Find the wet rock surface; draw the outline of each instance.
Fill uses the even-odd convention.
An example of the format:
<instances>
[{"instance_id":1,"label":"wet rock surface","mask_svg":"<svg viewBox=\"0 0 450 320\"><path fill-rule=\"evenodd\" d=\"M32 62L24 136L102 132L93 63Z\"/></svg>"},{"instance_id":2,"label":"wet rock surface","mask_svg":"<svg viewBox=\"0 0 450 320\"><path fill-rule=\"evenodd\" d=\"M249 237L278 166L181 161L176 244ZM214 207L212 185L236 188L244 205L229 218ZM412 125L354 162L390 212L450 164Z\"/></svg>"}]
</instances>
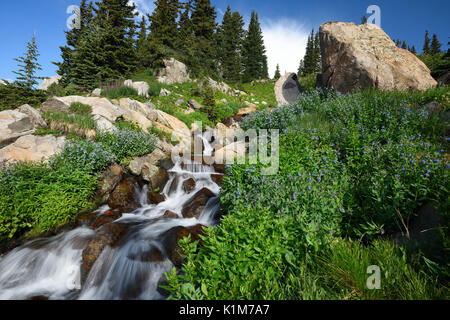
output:
<instances>
[{"instance_id":1,"label":"wet rock surface","mask_svg":"<svg viewBox=\"0 0 450 320\"><path fill-rule=\"evenodd\" d=\"M183 210L182 209L182 214L184 218L194 218L192 217L198 218L202 212L206 205L209 199L215 196L213 192L206 188L203 188L203 189L199 191L194 195L192 199L185 204Z\"/></svg>"},{"instance_id":2,"label":"wet rock surface","mask_svg":"<svg viewBox=\"0 0 450 320\"><path fill-rule=\"evenodd\" d=\"M111 209L132 210L138 208L139 204L135 201L135 189L138 185L135 179L131 177L128 177L121 181L113 191L110 196L108 200L108 205Z\"/></svg>"}]
</instances>

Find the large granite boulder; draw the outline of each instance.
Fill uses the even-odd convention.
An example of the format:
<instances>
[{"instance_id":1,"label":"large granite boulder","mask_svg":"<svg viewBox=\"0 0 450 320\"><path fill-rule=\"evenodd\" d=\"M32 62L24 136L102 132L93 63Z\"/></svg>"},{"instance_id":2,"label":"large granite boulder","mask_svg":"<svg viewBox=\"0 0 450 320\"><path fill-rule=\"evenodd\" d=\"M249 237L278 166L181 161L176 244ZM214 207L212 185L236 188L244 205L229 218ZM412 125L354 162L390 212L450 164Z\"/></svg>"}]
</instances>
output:
<instances>
[{"instance_id":1,"label":"large granite boulder","mask_svg":"<svg viewBox=\"0 0 450 320\"><path fill-rule=\"evenodd\" d=\"M186 65L178 61L173 58L169 59L163 60L165 67L160 70L157 80L161 83L167 84L182 83L188 82L191 80L188 73Z\"/></svg>"},{"instance_id":2,"label":"large granite boulder","mask_svg":"<svg viewBox=\"0 0 450 320\"><path fill-rule=\"evenodd\" d=\"M298 101L300 94L306 91L303 89L298 81L298 76L294 73L287 73L278 80L275 85L275 93L277 102L279 106L284 105L291 104Z\"/></svg>"},{"instance_id":3,"label":"large granite boulder","mask_svg":"<svg viewBox=\"0 0 450 320\"><path fill-rule=\"evenodd\" d=\"M323 72L322 79L323 85L328 88L332 88L343 93L361 89L376 88L382 90L424 90L436 86L437 82L431 77L430 72L426 65L413 54L407 50L398 48L395 44L383 30L374 24L355 25L354 23L334 22L327 22L322 25L319 31Z\"/></svg>"},{"instance_id":4,"label":"large granite boulder","mask_svg":"<svg viewBox=\"0 0 450 320\"><path fill-rule=\"evenodd\" d=\"M33 161L48 160L52 156L56 154L62 150L66 141L64 137L59 137L57 138L51 135L41 136L26 135L21 137L11 144L1 149L0 150L0 159L7 159L7 161Z\"/></svg>"},{"instance_id":5,"label":"large granite boulder","mask_svg":"<svg viewBox=\"0 0 450 320\"><path fill-rule=\"evenodd\" d=\"M43 81L38 88L40 90L48 90L48 89L51 85L55 83L58 84L62 77L57 75L49 78L43 80Z\"/></svg>"},{"instance_id":6,"label":"large granite boulder","mask_svg":"<svg viewBox=\"0 0 450 320\"><path fill-rule=\"evenodd\" d=\"M8 144L13 142L20 137L34 133L34 126L31 118L27 114L14 110L8 110L0 112L0 147Z\"/></svg>"},{"instance_id":7,"label":"large granite boulder","mask_svg":"<svg viewBox=\"0 0 450 320\"><path fill-rule=\"evenodd\" d=\"M214 91L218 91L217 90L225 94L229 95L232 91L231 87L229 87L226 83L222 82L218 82L210 78L208 78L208 82Z\"/></svg>"},{"instance_id":8,"label":"large granite boulder","mask_svg":"<svg viewBox=\"0 0 450 320\"><path fill-rule=\"evenodd\" d=\"M40 127L46 127L47 125L45 121L37 110L27 104L20 106L17 110L20 112L25 114L29 116L35 128Z\"/></svg>"},{"instance_id":9,"label":"large granite boulder","mask_svg":"<svg viewBox=\"0 0 450 320\"><path fill-rule=\"evenodd\" d=\"M124 85L130 87L134 89L138 92L139 95L147 97L149 96L148 91L149 91L149 87L148 83L143 81L139 82L134 82L131 80L126 80L124 83Z\"/></svg>"}]
</instances>

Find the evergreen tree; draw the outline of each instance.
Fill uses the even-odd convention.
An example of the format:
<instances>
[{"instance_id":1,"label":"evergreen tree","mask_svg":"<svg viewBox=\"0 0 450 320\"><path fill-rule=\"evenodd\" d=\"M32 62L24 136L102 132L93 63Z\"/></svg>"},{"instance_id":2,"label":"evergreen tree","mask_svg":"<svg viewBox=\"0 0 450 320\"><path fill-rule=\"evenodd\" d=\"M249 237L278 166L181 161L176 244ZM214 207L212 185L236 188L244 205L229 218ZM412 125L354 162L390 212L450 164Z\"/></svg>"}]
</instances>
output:
<instances>
[{"instance_id":1,"label":"evergreen tree","mask_svg":"<svg viewBox=\"0 0 450 320\"><path fill-rule=\"evenodd\" d=\"M51 62L58 67L57 74L63 77L61 83L68 83L68 76L73 67L74 60L73 56L75 51L77 47L78 41L83 33L86 29L88 25L92 23L93 19L93 6L92 2L87 3L87 0L82 0L80 6L80 16L76 18L80 20L80 28L74 28L68 31L65 31L66 39L66 45L61 47L60 47L62 59L62 62ZM71 22L75 24L75 21Z\"/></svg>"},{"instance_id":2,"label":"evergreen tree","mask_svg":"<svg viewBox=\"0 0 450 320\"><path fill-rule=\"evenodd\" d=\"M96 2L97 7L95 10L96 15L94 19L95 25L101 29L100 35L102 35L101 44L97 49L99 53L105 57L101 66L105 70L109 70L108 74L102 73L102 80L108 80L129 74L135 70L137 66L136 61L136 53L134 45L135 27L134 18L137 14L135 12L136 6L127 0L104 0L101 2Z\"/></svg>"},{"instance_id":3,"label":"evergreen tree","mask_svg":"<svg viewBox=\"0 0 450 320\"><path fill-rule=\"evenodd\" d=\"M244 81L248 82L253 79L257 79L268 78L267 63L266 49L264 44L263 37L260 25L258 20L258 16L255 11L252 11L251 18L248 31L247 36L245 40L243 49L244 53Z\"/></svg>"},{"instance_id":4,"label":"evergreen tree","mask_svg":"<svg viewBox=\"0 0 450 320\"><path fill-rule=\"evenodd\" d=\"M320 44L319 33L317 32L315 36L314 45L314 65L315 67L314 72L317 73L321 73L322 69L321 53Z\"/></svg>"},{"instance_id":5,"label":"evergreen tree","mask_svg":"<svg viewBox=\"0 0 450 320\"><path fill-rule=\"evenodd\" d=\"M277 64L275 73L274 78L275 79L279 79L281 76L279 64Z\"/></svg>"},{"instance_id":6,"label":"evergreen tree","mask_svg":"<svg viewBox=\"0 0 450 320\"><path fill-rule=\"evenodd\" d=\"M367 24L367 20L368 21L366 16L363 16L361 19L361 24Z\"/></svg>"},{"instance_id":7,"label":"evergreen tree","mask_svg":"<svg viewBox=\"0 0 450 320\"><path fill-rule=\"evenodd\" d=\"M302 59L301 58L298 70L298 77L301 77L305 75L304 64L304 60Z\"/></svg>"},{"instance_id":8,"label":"evergreen tree","mask_svg":"<svg viewBox=\"0 0 450 320\"><path fill-rule=\"evenodd\" d=\"M306 76L306 75L314 73L315 69L315 61L314 40L314 29L313 29L308 37L307 45L305 55L303 59L303 63L304 61L302 76Z\"/></svg>"},{"instance_id":9,"label":"evergreen tree","mask_svg":"<svg viewBox=\"0 0 450 320\"><path fill-rule=\"evenodd\" d=\"M178 38L178 25L177 20L178 16L178 12L181 6L178 0L157 0L155 3L156 6L152 14L148 16L150 22L151 40L152 41L156 42L157 45L161 45L166 47L170 49L175 49Z\"/></svg>"},{"instance_id":10,"label":"evergreen tree","mask_svg":"<svg viewBox=\"0 0 450 320\"><path fill-rule=\"evenodd\" d=\"M215 32L217 26L215 21L217 14L213 5L212 7L210 0L194 0L191 18L193 31L195 36L195 40L192 44L192 49L196 57L196 62L194 68L198 74L202 70L206 73L211 75L216 74L217 70L216 61L217 56Z\"/></svg>"},{"instance_id":11,"label":"evergreen tree","mask_svg":"<svg viewBox=\"0 0 450 320\"><path fill-rule=\"evenodd\" d=\"M429 33L427 29L425 35L425 40L423 48L423 53L426 54L430 54L430 42Z\"/></svg>"},{"instance_id":12,"label":"evergreen tree","mask_svg":"<svg viewBox=\"0 0 450 320\"><path fill-rule=\"evenodd\" d=\"M441 52L441 44L438 39L436 34L433 34L431 44L431 49L430 53L433 55L437 54Z\"/></svg>"},{"instance_id":13,"label":"evergreen tree","mask_svg":"<svg viewBox=\"0 0 450 320\"><path fill-rule=\"evenodd\" d=\"M241 54L244 36L245 32L243 28L244 26L244 21L242 16L237 12L232 13L230 7L228 6L223 18L223 22L218 31L217 37L218 41L218 54L222 73L225 80L236 83L240 80L242 71L242 59Z\"/></svg>"},{"instance_id":14,"label":"evergreen tree","mask_svg":"<svg viewBox=\"0 0 450 320\"><path fill-rule=\"evenodd\" d=\"M149 56L149 52L147 36L147 25L146 21L145 16L143 16L139 26L139 32L138 37L136 43L136 55L138 60L138 64L141 66L148 66L150 65Z\"/></svg>"},{"instance_id":15,"label":"evergreen tree","mask_svg":"<svg viewBox=\"0 0 450 320\"><path fill-rule=\"evenodd\" d=\"M410 53L417 54L417 52L415 46L413 45L410 51L412 52Z\"/></svg>"},{"instance_id":16,"label":"evergreen tree","mask_svg":"<svg viewBox=\"0 0 450 320\"><path fill-rule=\"evenodd\" d=\"M401 48L406 50L407 49L407 45L405 41L403 41L401 47Z\"/></svg>"},{"instance_id":17,"label":"evergreen tree","mask_svg":"<svg viewBox=\"0 0 450 320\"><path fill-rule=\"evenodd\" d=\"M39 77L36 77L35 74L37 70L42 70L41 65L37 61L39 54L35 35L33 35L31 41L27 43L27 52L21 57L13 59L18 62L18 66L20 67L18 71L14 71L12 72L19 76L17 78L17 83L31 89L37 84L37 80L43 78Z\"/></svg>"},{"instance_id":18,"label":"evergreen tree","mask_svg":"<svg viewBox=\"0 0 450 320\"><path fill-rule=\"evenodd\" d=\"M193 27L190 15L191 15L192 5L192 0L189 0L187 3L180 4L180 8L183 8L184 10L180 15L178 24L179 28L178 37L178 46L181 51L186 51L189 41L193 39L194 35L193 31Z\"/></svg>"}]
</instances>

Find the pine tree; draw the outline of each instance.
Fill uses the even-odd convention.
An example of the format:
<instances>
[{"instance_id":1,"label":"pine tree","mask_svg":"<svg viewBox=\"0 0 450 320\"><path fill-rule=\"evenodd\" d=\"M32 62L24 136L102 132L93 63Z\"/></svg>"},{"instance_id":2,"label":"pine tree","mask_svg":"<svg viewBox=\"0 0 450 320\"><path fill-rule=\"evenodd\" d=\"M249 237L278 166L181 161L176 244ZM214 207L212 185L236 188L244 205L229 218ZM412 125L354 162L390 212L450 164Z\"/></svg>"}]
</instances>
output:
<instances>
[{"instance_id":1,"label":"pine tree","mask_svg":"<svg viewBox=\"0 0 450 320\"><path fill-rule=\"evenodd\" d=\"M274 78L274 79L278 79L282 76L281 75L279 64L277 64L275 73Z\"/></svg>"},{"instance_id":2,"label":"pine tree","mask_svg":"<svg viewBox=\"0 0 450 320\"><path fill-rule=\"evenodd\" d=\"M192 0L189 1L180 5L180 8L183 8L184 10L180 15L178 26L179 31L178 34L178 48L182 51L186 51L188 42L193 39L194 35L193 31L193 27L190 15L192 10Z\"/></svg>"},{"instance_id":3,"label":"pine tree","mask_svg":"<svg viewBox=\"0 0 450 320\"><path fill-rule=\"evenodd\" d=\"M425 40L423 48L423 54L430 54L430 42L429 33L427 29L425 35Z\"/></svg>"},{"instance_id":4,"label":"pine tree","mask_svg":"<svg viewBox=\"0 0 450 320\"><path fill-rule=\"evenodd\" d=\"M298 77L301 77L305 75L304 62L304 61L305 60L301 59L299 64L298 73Z\"/></svg>"},{"instance_id":5,"label":"pine tree","mask_svg":"<svg viewBox=\"0 0 450 320\"><path fill-rule=\"evenodd\" d=\"M195 53L197 62L194 68L198 74L202 70L206 73L212 75L217 73L217 66L216 64L217 52L215 32L217 26L215 20L217 16L214 5L212 7L210 0L193 0L193 9L191 17L192 24L195 40L192 44L192 49Z\"/></svg>"},{"instance_id":6,"label":"pine tree","mask_svg":"<svg viewBox=\"0 0 450 320\"><path fill-rule=\"evenodd\" d=\"M431 49L430 53L433 55L438 54L441 52L441 46L442 46L438 39L436 34L433 34L432 39L431 45Z\"/></svg>"},{"instance_id":7,"label":"pine tree","mask_svg":"<svg viewBox=\"0 0 450 320\"><path fill-rule=\"evenodd\" d=\"M314 29L312 29L311 33L308 37L306 52L303 61L304 62L303 69L303 76L314 73L315 69L315 61L314 40Z\"/></svg>"},{"instance_id":8,"label":"pine tree","mask_svg":"<svg viewBox=\"0 0 450 320\"><path fill-rule=\"evenodd\" d=\"M319 33L317 32L315 36L314 45L314 73L321 73L322 69L321 52L320 44Z\"/></svg>"},{"instance_id":9,"label":"pine tree","mask_svg":"<svg viewBox=\"0 0 450 320\"><path fill-rule=\"evenodd\" d=\"M21 57L13 59L18 62L18 66L20 67L18 71L13 71L13 73L18 75L17 79L17 83L31 89L37 84L37 80L43 78L35 76L36 70L42 70L41 65L37 61L39 54L35 35L33 35L31 41L27 43L27 52Z\"/></svg>"},{"instance_id":10,"label":"pine tree","mask_svg":"<svg viewBox=\"0 0 450 320\"><path fill-rule=\"evenodd\" d=\"M403 41L401 47L401 48L406 50L407 49L407 45L405 41Z\"/></svg>"},{"instance_id":11,"label":"pine tree","mask_svg":"<svg viewBox=\"0 0 450 320\"><path fill-rule=\"evenodd\" d=\"M266 51L265 47L262 33L260 25L258 20L258 16L256 12L252 10L251 18L248 31L247 36L245 40L243 49L244 53L244 65L245 69L244 74L244 81L247 82L253 79L257 79L268 78L267 61Z\"/></svg>"},{"instance_id":12,"label":"pine tree","mask_svg":"<svg viewBox=\"0 0 450 320\"><path fill-rule=\"evenodd\" d=\"M413 45L410 51L412 52L410 53L417 54L417 52L415 46Z\"/></svg>"},{"instance_id":13,"label":"pine tree","mask_svg":"<svg viewBox=\"0 0 450 320\"><path fill-rule=\"evenodd\" d=\"M217 34L218 48L218 55L224 80L235 83L240 80L242 71L242 59L241 54L244 36L244 21L242 16L237 12L232 13L230 7L228 6L223 18L223 20Z\"/></svg>"},{"instance_id":14,"label":"pine tree","mask_svg":"<svg viewBox=\"0 0 450 320\"><path fill-rule=\"evenodd\" d=\"M368 21L366 16L363 16L361 19L361 24L367 24L367 20Z\"/></svg>"}]
</instances>

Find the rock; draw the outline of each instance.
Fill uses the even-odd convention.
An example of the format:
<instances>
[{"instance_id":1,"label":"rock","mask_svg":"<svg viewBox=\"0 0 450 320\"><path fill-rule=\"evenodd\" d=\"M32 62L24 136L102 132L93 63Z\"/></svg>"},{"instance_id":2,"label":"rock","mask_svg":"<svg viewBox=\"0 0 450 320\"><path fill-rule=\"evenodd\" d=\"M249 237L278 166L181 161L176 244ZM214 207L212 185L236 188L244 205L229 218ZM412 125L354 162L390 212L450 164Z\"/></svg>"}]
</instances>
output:
<instances>
[{"instance_id":1,"label":"rock","mask_svg":"<svg viewBox=\"0 0 450 320\"><path fill-rule=\"evenodd\" d=\"M211 86L214 91L220 91L225 94L230 94L231 90L232 91L230 87L226 84L223 82L218 82L210 78L208 78L209 85Z\"/></svg>"},{"instance_id":2,"label":"rock","mask_svg":"<svg viewBox=\"0 0 450 320\"><path fill-rule=\"evenodd\" d=\"M224 175L220 174L211 174L211 178L214 183L215 183L220 187L224 186L223 185L223 183Z\"/></svg>"},{"instance_id":3,"label":"rock","mask_svg":"<svg viewBox=\"0 0 450 320\"><path fill-rule=\"evenodd\" d=\"M185 114L190 114L195 112L196 111L191 108L187 108L189 109L183 110L184 115Z\"/></svg>"},{"instance_id":4,"label":"rock","mask_svg":"<svg viewBox=\"0 0 450 320\"><path fill-rule=\"evenodd\" d=\"M82 255L83 278L86 278L93 266L95 262L107 245L113 247L123 235L126 229L121 225L112 223L103 226L99 229L93 239L88 243L87 247L83 250Z\"/></svg>"},{"instance_id":5,"label":"rock","mask_svg":"<svg viewBox=\"0 0 450 320\"><path fill-rule=\"evenodd\" d=\"M220 101L225 104L229 103L228 102L225 98L223 99L220 100Z\"/></svg>"},{"instance_id":6,"label":"rock","mask_svg":"<svg viewBox=\"0 0 450 320\"><path fill-rule=\"evenodd\" d=\"M177 219L181 217L177 216L179 215L169 210L168 210L164 213L164 217L171 219Z\"/></svg>"},{"instance_id":7,"label":"rock","mask_svg":"<svg viewBox=\"0 0 450 320\"><path fill-rule=\"evenodd\" d=\"M440 86L450 85L450 71L447 72L437 79L438 82Z\"/></svg>"},{"instance_id":8,"label":"rock","mask_svg":"<svg viewBox=\"0 0 450 320\"><path fill-rule=\"evenodd\" d=\"M238 113L236 114L239 116L245 116L250 114L254 112L257 112L257 105L247 102L244 103L247 105L247 108L240 109Z\"/></svg>"},{"instance_id":9,"label":"rock","mask_svg":"<svg viewBox=\"0 0 450 320\"><path fill-rule=\"evenodd\" d=\"M9 84L9 82L3 79L0 79L0 85L5 85Z\"/></svg>"},{"instance_id":10,"label":"rock","mask_svg":"<svg viewBox=\"0 0 450 320\"><path fill-rule=\"evenodd\" d=\"M66 141L64 137L59 137L57 138L51 135L41 136L26 135L21 137L13 143L1 149L0 150L0 159L7 159L7 161L39 161L43 160L45 161L62 150Z\"/></svg>"},{"instance_id":11,"label":"rock","mask_svg":"<svg viewBox=\"0 0 450 320\"><path fill-rule=\"evenodd\" d=\"M148 102L145 103L143 104L152 110L155 110L156 108L156 106L150 101L146 101Z\"/></svg>"},{"instance_id":12,"label":"rock","mask_svg":"<svg viewBox=\"0 0 450 320\"><path fill-rule=\"evenodd\" d=\"M374 24L366 24L356 25L352 23L336 22L328 22L321 25L319 34L322 57L323 77L322 81L325 87L334 89L343 93L350 92L354 90L374 88L382 90L399 90L403 91L418 90L425 90L436 86L437 82L430 76L430 71L424 63L408 50L398 48L395 44L383 30Z\"/></svg>"},{"instance_id":13,"label":"rock","mask_svg":"<svg viewBox=\"0 0 450 320\"><path fill-rule=\"evenodd\" d=\"M200 236L205 234L205 226L199 224L191 227L185 227L181 226L175 227L166 232L162 238L162 242L166 252L172 262L176 266L181 266L185 260L183 256L184 254L180 246L179 245L179 241L187 236L191 236L191 242L194 242L200 240Z\"/></svg>"},{"instance_id":14,"label":"rock","mask_svg":"<svg viewBox=\"0 0 450 320\"><path fill-rule=\"evenodd\" d=\"M123 169L119 164L113 164L105 170L100 179L99 185L97 193L97 197L101 198L105 202L107 201L110 194L116 187L121 180L122 182L123 174L124 174Z\"/></svg>"},{"instance_id":15,"label":"rock","mask_svg":"<svg viewBox=\"0 0 450 320\"><path fill-rule=\"evenodd\" d=\"M162 88L160 92L160 96L165 97L169 96L173 93L172 92L164 88Z\"/></svg>"},{"instance_id":16,"label":"rock","mask_svg":"<svg viewBox=\"0 0 450 320\"><path fill-rule=\"evenodd\" d=\"M137 94L146 97L150 96L149 95L148 90L149 92L149 87L148 83L143 81L139 82L134 82L131 80L127 80L124 82L124 86L126 86L130 87L134 89L139 93Z\"/></svg>"},{"instance_id":17,"label":"rock","mask_svg":"<svg viewBox=\"0 0 450 320\"><path fill-rule=\"evenodd\" d=\"M226 173L226 169L224 164L215 163L213 164L214 170L218 173L224 174Z\"/></svg>"},{"instance_id":18,"label":"rock","mask_svg":"<svg viewBox=\"0 0 450 320\"><path fill-rule=\"evenodd\" d=\"M149 182L149 189L154 191L155 190L162 190L165 186L169 179L168 175L167 170L163 169L164 168L159 168L153 165L147 166L145 164L142 170L142 175L143 179Z\"/></svg>"},{"instance_id":19,"label":"rock","mask_svg":"<svg viewBox=\"0 0 450 320\"><path fill-rule=\"evenodd\" d=\"M284 76L280 77L275 84L275 93L277 102L279 106L286 105L294 103L299 100L300 94L306 91L301 87L298 81L298 77L295 73L291 73L287 72Z\"/></svg>"},{"instance_id":20,"label":"rock","mask_svg":"<svg viewBox=\"0 0 450 320\"><path fill-rule=\"evenodd\" d=\"M67 105L67 110L73 102L79 102L88 105L92 106L92 116L99 115L103 117L109 121L113 123L119 118L124 117L124 110L118 106L111 103L108 99L104 98L93 97L71 96L67 96L65 97L55 98ZM42 108L41 106L41 110L43 110L45 102Z\"/></svg>"},{"instance_id":21,"label":"rock","mask_svg":"<svg viewBox=\"0 0 450 320\"><path fill-rule=\"evenodd\" d=\"M27 114L14 110L8 110L0 112L0 147L8 144L13 142L17 139L22 136L29 135L34 133L34 126L31 119Z\"/></svg>"},{"instance_id":22,"label":"rock","mask_svg":"<svg viewBox=\"0 0 450 320\"><path fill-rule=\"evenodd\" d=\"M164 195L157 193L153 192L149 192L148 195L148 203L151 204L156 205L165 201L166 200L164 196Z\"/></svg>"},{"instance_id":23,"label":"rock","mask_svg":"<svg viewBox=\"0 0 450 320\"><path fill-rule=\"evenodd\" d=\"M189 179L184 181L183 184L183 190L188 194L192 192L195 188L196 187L196 183L194 179L192 178Z\"/></svg>"},{"instance_id":24,"label":"rock","mask_svg":"<svg viewBox=\"0 0 450 320\"><path fill-rule=\"evenodd\" d=\"M183 98L179 98L175 103L176 106L181 106L184 102Z\"/></svg>"},{"instance_id":25,"label":"rock","mask_svg":"<svg viewBox=\"0 0 450 320\"><path fill-rule=\"evenodd\" d=\"M124 212L127 211L131 211L139 207L139 205L135 199L135 189L137 186L137 184L133 178L129 177L124 179L115 187L108 200L108 206L112 209L120 209Z\"/></svg>"},{"instance_id":26,"label":"rock","mask_svg":"<svg viewBox=\"0 0 450 320\"><path fill-rule=\"evenodd\" d=\"M62 77L57 75L49 78L43 80L43 81L38 88L40 90L44 90L44 91L48 90L48 89L51 85L55 83L58 84Z\"/></svg>"},{"instance_id":27,"label":"rock","mask_svg":"<svg viewBox=\"0 0 450 320\"><path fill-rule=\"evenodd\" d=\"M266 101L262 101L261 103L262 105L267 106L268 104Z\"/></svg>"},{"instance_id":28,"label":"rock","mask_svg":"<svg viewBox=\"0 0 450 320\"><path fill-rule=\"evenodd\" d=\"M431 115L435 115L440 113L443 109L443 107L437 102L433 101L424 106L424 107Z\"/></svg>"},{"instance_id":29,"label":"rock","mask_svg":"<svg viewBox=\"0 0 450 320\"><path fill-rule=\"evenodd\" d=\"M103 132L110 132L110 133L118 131L118 128L111 123L110 121L99 115L94 115L93 118L95 122L96 130Z\"/></svg>"},{"instance_id":30,"label":"rock","mask_svg":"<svg viewBox=\"0 0 450 320\"><path fill-rule=\"evenodd\" d=\"M165 67L161 69L158 75L157 79L160 83L169 84L179 83L183 83L191 81L187 69L186 65L178 61L173 58L163 60L164 65Z\"/></svg>"},{"instance_id":31,"label":"rock","mask_svg":"<svg viewBox=\"0 0 450 320\"><path fill-rule=\"evenodd\" d=\"M97 88L93 90L91 94L91 96L96 97L100 97L102 92L102 89L98 88Z\"/></svg>"},{"instance_id":32,"label":"rock","mask_svg":"<svg viewBox=\"0 0 450 320\"><path fill-rule=\"evenodd\" d=\"M184 206L182 212L183 217L186 218L199 218L199 217L203 211L209 199L215 196L213 192L206 188L203 188L194 195Z\"/></svg>"},{"instance_id":33,"label":"rock","mask_svg":"<svg viewBox=\"0 0 450 320\"><path fill-rule=\"evenodd\" d=\"M153 165L157 166L163 160L167 158L166 153L165 153L161 150L157 148L150 154L143 157L137 157L131 161L129 167L130 167L130 171L135 175L141 175L143 166L145 165L149 166Z\"/></svg>"},{"instance_id":34,"label":"rock","mask_svg":"<svg viewBox=\"0 0 450 320\"><path fill-rule=\"evenodd\" d=\"M198 110L202 108L202 105L200 103L193 99L192 99L187 102L188 107Z\"/></svg>"},{"instance_id":35,"label":"rock","mask_svg":"<svg viewBox=\"0 0 450 320\"><path fill-rule=\"evenodd\" d=\"M216 151L214 155L215 162L218 163L230 164L234 163L236 157L237 159L242 158L246 156L247 147L247 143L244 141L238 141L233 143L232 143Z\"/></svg>"},{"instance_id":36,"label":"rock","mask_svg":"<svg viewBox=\"0 0 450 320\"><path fill-rule=\"evenodd\" d=\"M187 139L185 138L190 138L190 130L186 124L178 119L162 111L158 110L156 110L157 118L157 122L173 130L173 134L175 135L177 139L182 140Z\"/></svg>"},{"instance_id":37,"label":"rock","mask_svg":"<svg viewBox=\"0 0 450 320\"><path fill-rule=\"evenodd\" d=\"M25 114L29 116L33 125L36 128L41 127L45 127L48 125L47 124L38 111L29 105L27 104L21 106L16 110L18 111Z\"/></svg>"},{"instance_id":38,"label":"rock","mask_svg":"<svg viewBox=\"0 0 450 320\"><path fill-rule=\"evenodd\" d=\"M44 102L40 108L41 112L50 111L68 112L69 111L70 105L62 101L61 99L57 97L53 97Z\"/></svg>"},{"instance_id":39,"label":"rock","mask_svg":"<svg viewBox=\"0 0 450 320\"><path fill-rule=\"evenodd\" d=\"M235 130L228 127L221 123L216 124L216 130L217 130L214 134L215 137L218 144L222 144L222 146L225 146L234 142L234 138L237 133Z\"/></svg>"},{"instance_id":40,"label":"rock","mask_svg":"<svg viewBox=\"0 0 450 320\"><path fill-rule=\"evenodd\" d=\"M143 250L140 246L137 250L137 252L132 252L127 255L127 258L133 261L137 261L149 263L151 262L155 263L160 262L164 262L165 258L159 248L152 246L147 250Z\"/></svg>"},{"instance_id":41,"label":"rock","mask_svg":"<svg viewBox=\"0 0 450 320\"><path fill-rule=\"evenodd\" d=\"M91 229L95 230L103 226L104 225L111 223L118 219L122 217L122 215L119 210L116 210L112 211L107 211L102 215L96 218L94 222L92 223L91 228Z\"/></svg>"}]
</instances>

